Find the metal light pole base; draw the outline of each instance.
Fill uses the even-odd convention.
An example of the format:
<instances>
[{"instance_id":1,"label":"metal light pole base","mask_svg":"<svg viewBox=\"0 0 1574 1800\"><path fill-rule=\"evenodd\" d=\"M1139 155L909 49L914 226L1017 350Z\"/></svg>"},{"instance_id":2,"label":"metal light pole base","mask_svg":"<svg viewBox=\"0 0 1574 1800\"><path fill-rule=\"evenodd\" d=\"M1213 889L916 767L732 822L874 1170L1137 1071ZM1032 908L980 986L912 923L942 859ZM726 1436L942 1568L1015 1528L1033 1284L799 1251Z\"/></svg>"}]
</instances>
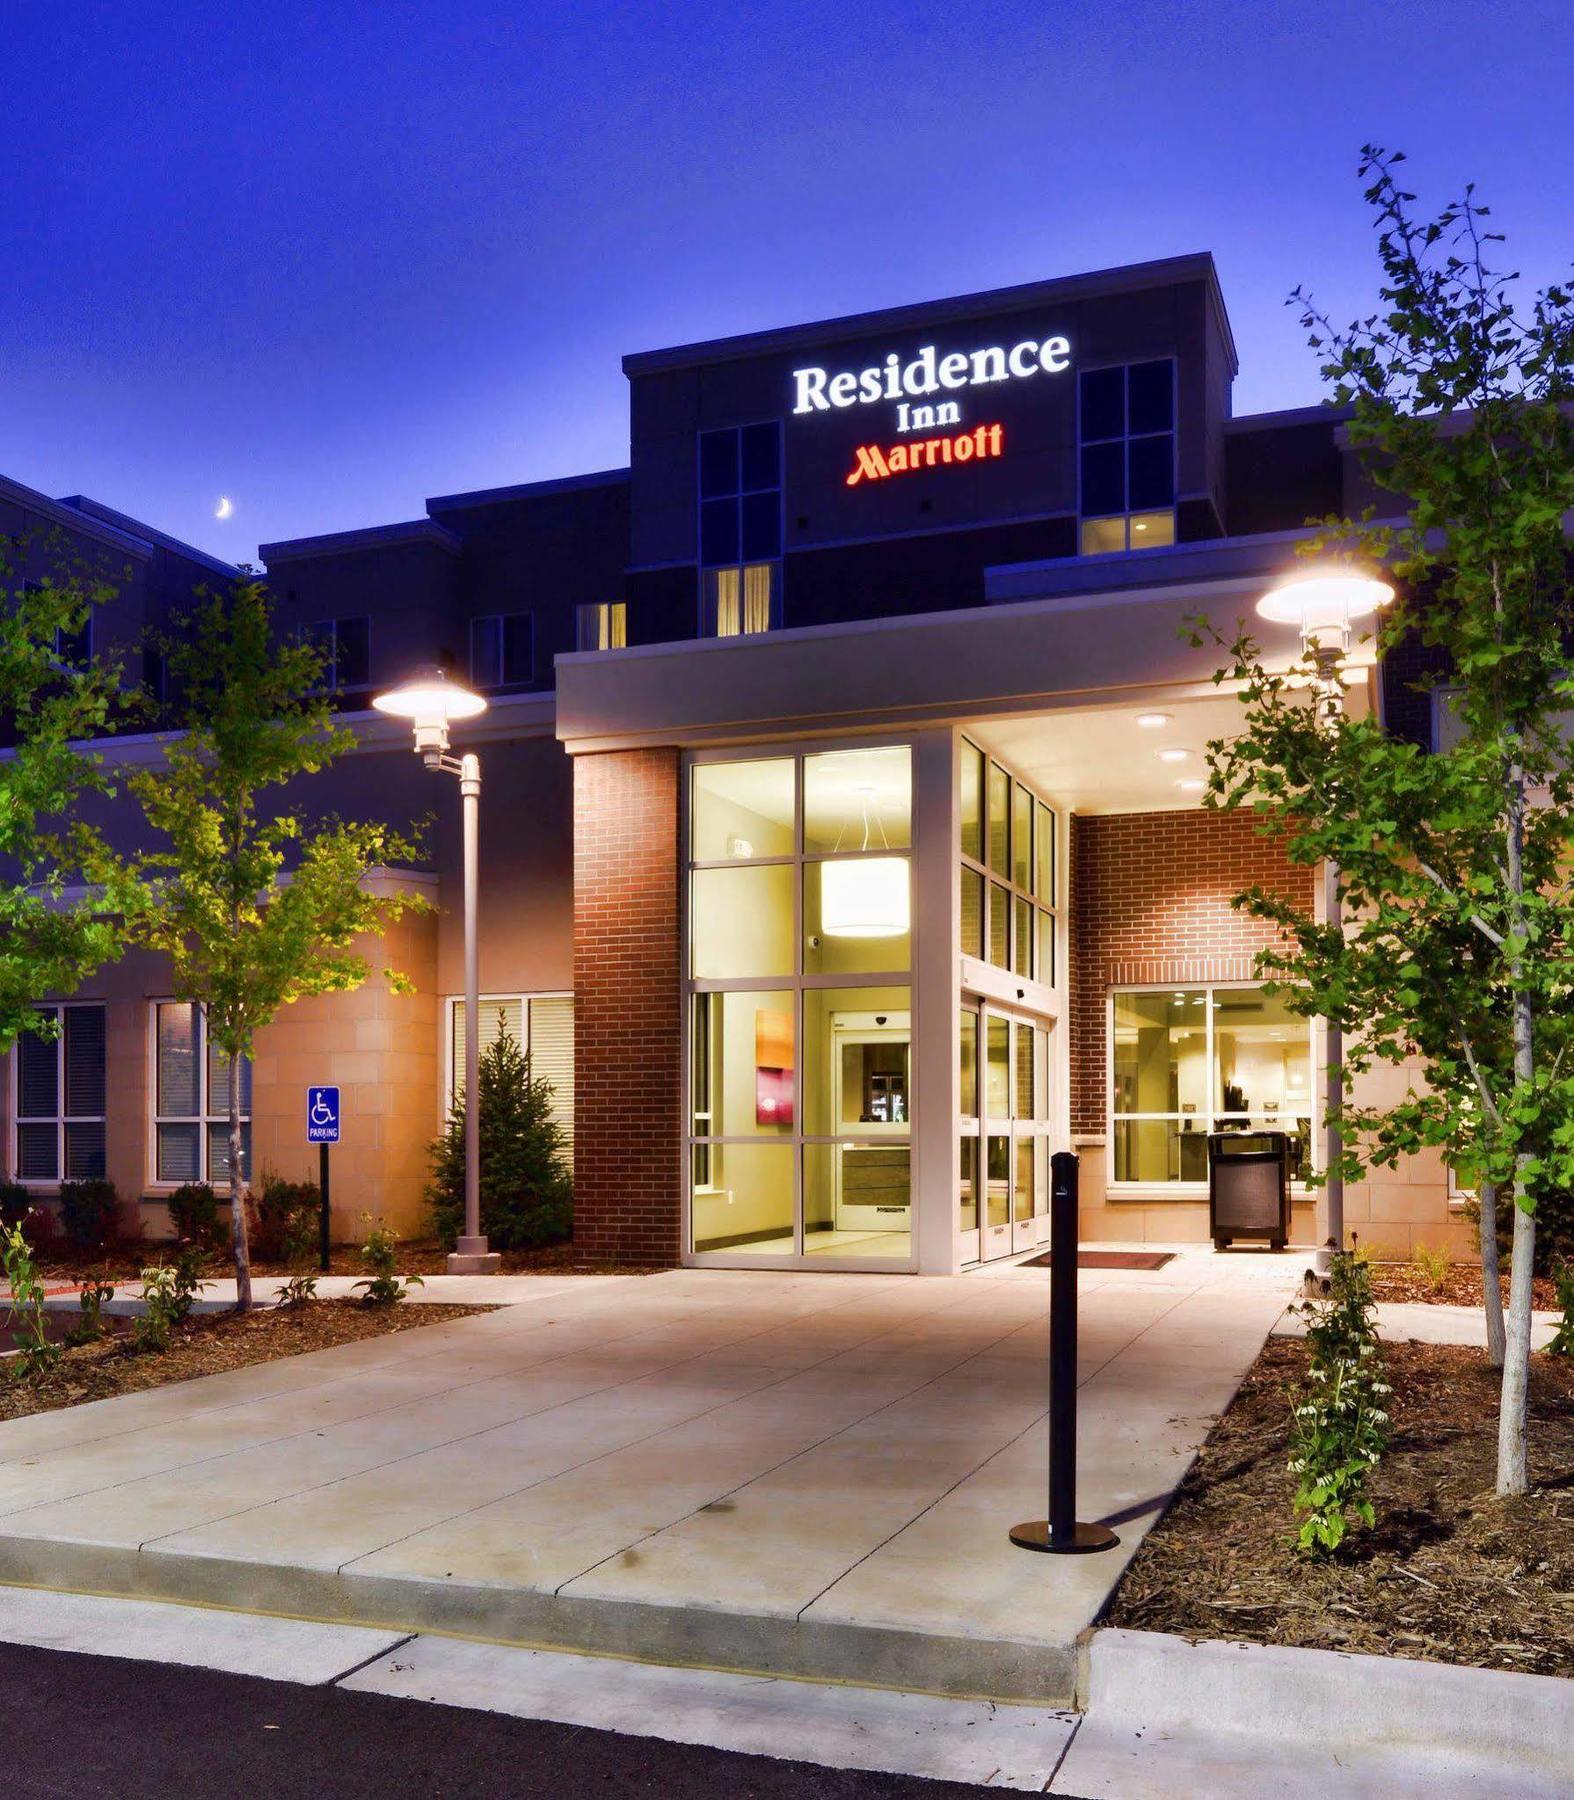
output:
<instances>
[{"instance_id":1,"label":"metal light pole base","mask_svg":"<svg viewBox=\"0 0 1574 1800\"><path fill-rule=\"evenodd\" d=\"M488 1252L486 1236L470 1237L462 1235L456 1239L455 1250L447 1256L446 1271L449 1275L495 1275L500 1272L501 1258L499 1253Z\"/></svg>"},{"instance_id":2,"label":"metal light pole base","mask_svg":"<svg viewBox=\"0 0 1574 1800\"><path fill-rule=\"evenodd\" d=\"M1052 1535L1048 1521L1035 1521L1017 1525L1009 1531L1009 1538L1014 1545L1029 1550L1054 1554L1082 1554L1104 1551L1116 1547L1120 1540L1114 1531L1098 1523L1077 1522L1070 1534Z\"/></svg>"}]
</instances>

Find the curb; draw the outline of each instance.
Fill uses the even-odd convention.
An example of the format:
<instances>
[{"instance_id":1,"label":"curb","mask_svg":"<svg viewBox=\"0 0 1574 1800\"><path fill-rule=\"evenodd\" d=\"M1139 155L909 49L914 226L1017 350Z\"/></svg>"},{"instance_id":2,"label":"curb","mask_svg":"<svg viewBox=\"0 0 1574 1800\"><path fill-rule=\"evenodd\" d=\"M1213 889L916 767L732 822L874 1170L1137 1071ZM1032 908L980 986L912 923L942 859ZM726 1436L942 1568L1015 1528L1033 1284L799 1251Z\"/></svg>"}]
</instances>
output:
<instances>
[{"instance_id":1,"label":"curb","mask_svg":"<svg viewBox=\"0 0 1574 1800\"><path fill-rule=\"evenodd\" d=\"M1188 1790L1174 1785L1186 1763L1206 1763L1214 1772L1210 1793L1264 1792L1267 1786L1236 1786L1223 1772L1270 1786L1283 1798L1305 1792L1474 1795L1520 1800L1574 1793L1574 1680L1396 1658L1226 1641L1193 1642L1168 1634L1102 1628L1092 1633L1079 1658L1079 1701L1087 1715L1057 1781L1078 1794L1135 1796Z\"/></svg>"}]
</instances>

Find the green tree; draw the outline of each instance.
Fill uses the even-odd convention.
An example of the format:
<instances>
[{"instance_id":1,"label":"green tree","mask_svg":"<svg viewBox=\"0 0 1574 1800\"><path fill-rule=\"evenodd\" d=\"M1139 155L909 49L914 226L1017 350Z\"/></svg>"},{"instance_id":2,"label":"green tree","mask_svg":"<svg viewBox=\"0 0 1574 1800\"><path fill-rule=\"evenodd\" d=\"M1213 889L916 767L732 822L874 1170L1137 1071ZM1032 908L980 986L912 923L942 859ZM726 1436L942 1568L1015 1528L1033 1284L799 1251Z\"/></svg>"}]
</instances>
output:
<instances>
[{"instance_id":1,"label":"green tree","mask_svg":"<svg viewBox=\"0 0 1574 1800\"><path fill-rule=\"evenodd\" d=\"M252 1304L242 1157L239 1063L253 1054L256 1033L284 1007L308 996L354 990L372 973L356 942L428 903L411 893L369 893L365 879L377 868L413 863L420 853L414 842L383 824L306 818L291 797L274 791L323 771L356 740L336 723L320 683L324 661L317 647L277 636L266 591L258 581L243 578L228 595L207 594L181 631L163 642L180 728L165 744L163 766L136 772L129 783L160 846L141 865L152 899L137 936L169 958L173 994L202 1008L209 1040L226 1059L232 1235L240 1311ZM406 978L385 970L394 987L408 990Z\"/></svg>"},{"instance_id":2,"label":"green tree","mask_svg":"<svg viewBox=\"0 0 1574 1800\"><path fill-rule=\"evenodd\" d=\"M566 1162L564 1134L552 1111L554 1088L544 1077L535 1077L517 1041L504 1030L485 1048L479 1060L480 1122L480 1219L482 1231L496 1249L520 1249L561 1241L569 1235L572 1215L572 1179ZM450 1249L462 1227L464 1212L464 1113L462 1091L456 1095L446 1130L433 1146L428 1200L435 1234Z\"/></svg>"},{"instance_id":3,"label":"green tree","mask_svg":"<svg viewBox=\"0 0 1574 1800\"><path fill-rule=\"evenodd\" d=\"M37 1002L50 994L71 992L122 949L124 908L136 904L139 890L101 835L77 810L90 796L110 790L103 759L83 742L104 735L126 715L119 668L112 659L76 660L69 647L115 590L99 573L75 561L61 541L0 541L0 763L0 1012L0 1054L9 1049L23 1030L38 1030ZM23 575L28 565L47 563L55 572L30 580Z\"/></svg>"},{"instance_id":4,"label":"green tree","mask_svg":"<svg viewBox=\"0 0 1574 1800\"><path fill-rule=\"evenodd\" d=\"M1262 959L1300 1011L1344 1026L1346 1075L1418 1060L1427 1075L1396 1105L1344 1111L1346 1179L1433 1145L1480 1180L1483 1245L1495 1244L1495 1200L1513 1197L1512 1276L1501 1389L1498 1492L1524 1492L1531 1293L1538 1202L1574 1187L1574 1010L1568 1005L1574 977L1574 797L1566 741L1571 631L1569 548L1561 521L1574 504L1574 459L1568 403L1574 392L1574 314L1568 288L1553 284L1516 311L1510 276L1489 267L1487 212L1472 193L1422 222L1395 172L1402 158L1368 146L1361 161L1383 271L1378 310L1344 329L1333 327L1302 290L1293 295L1367 472L1394 500L1389 521L1326 519L1309 549L1391 569L1402 591L1378 630L1384 649L1413 632L1447 660L1452 740L1431 755L1332 705L1313 656L1288 671L1270 666L1242 627L1217 678L1240 682L1244 706L1240 735L1210 746L1210 806L1252 808L1297 865L1336 864L1346 923L1342 930L1259 888L1237 902L1283 928L1285 946Z\"/></svg>"}]
</instances>

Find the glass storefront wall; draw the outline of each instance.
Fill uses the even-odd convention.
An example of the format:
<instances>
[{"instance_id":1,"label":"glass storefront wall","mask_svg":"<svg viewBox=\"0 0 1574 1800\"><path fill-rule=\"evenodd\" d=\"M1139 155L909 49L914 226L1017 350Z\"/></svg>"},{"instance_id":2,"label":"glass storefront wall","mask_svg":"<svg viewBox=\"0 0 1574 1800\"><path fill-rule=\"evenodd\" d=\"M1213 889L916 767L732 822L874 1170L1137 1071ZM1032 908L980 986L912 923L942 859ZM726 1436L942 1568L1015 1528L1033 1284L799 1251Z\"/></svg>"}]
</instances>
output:
<instances>
[{"instance_id":1,"label":"glass storefront wall","mask_svg":"<svg viewBox=\"0 0 1574 1800\"><path fill-rule=\"evenodd\" d=\"M694 763L690 784L689 1010L690 1201L692 1250L729 1260L761 1257L898 1264L911 1258L912 990L911 752L905 744Z\"/></svg>"},{"instance_id":2,"label":"glass storefront wall","mask_svg":"<svg viewBox=\"0 0 1574 1800\"><path fill-rule=\"evenodd\" d=\"M1213 1131L1280 1130L1289 1135L1293 1175L1310 1168L1312 1102L1311 1026L1293 1014L1283 999L1252 986L1115 991L1111 999L1111 1140L1114 1181L1127 1183L1200 1184L1207 1182L1207 1135Z\"/></svg>"},{"instance_id":3,"label":"glass storefront wall","mask_svg":"<svg viewBox=\"0 0 1574 1800\"><path fill-rule=\"evenodd\" d=\"M1028 788L966 738L960 741L957 766L961 861L958 869L961 953L1051 986L1056 985L1059 900L1056 882L1056 813Z\"/></svg>"}]
</instances>

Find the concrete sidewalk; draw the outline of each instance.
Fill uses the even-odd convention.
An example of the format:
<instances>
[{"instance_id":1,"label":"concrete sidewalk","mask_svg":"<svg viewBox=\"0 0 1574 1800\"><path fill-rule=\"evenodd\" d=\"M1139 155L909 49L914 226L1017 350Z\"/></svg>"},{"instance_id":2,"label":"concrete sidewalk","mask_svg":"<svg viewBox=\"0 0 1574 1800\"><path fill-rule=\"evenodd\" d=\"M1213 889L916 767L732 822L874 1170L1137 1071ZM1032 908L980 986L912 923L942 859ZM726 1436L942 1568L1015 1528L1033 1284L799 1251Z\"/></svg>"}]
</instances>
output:
<instances>
[{"instance_id":1,"label":"concrete sidewalk","mask_svg":"<svg viewBox=\"0 0 1574 1800\"><path fill-rule=\"evenodd\" d=\"M211 1603L311 1617L933 1691L1069 1703L1075 1679L1075 1646L1283 1309L1292 1262L1189 1256L1160 1271L1082 1275L1082 1513L1117 1524L1121 1550L1096 1557L1038 1558L1007 1543L1008 1527L1045 1511L1048 1274L1043 1269L941 1279L849 1274L681 1271L639 1279L528 1278L531 1296L498 1312L0 1426L0 1581Z\"/></svg>"}]
</instances>

